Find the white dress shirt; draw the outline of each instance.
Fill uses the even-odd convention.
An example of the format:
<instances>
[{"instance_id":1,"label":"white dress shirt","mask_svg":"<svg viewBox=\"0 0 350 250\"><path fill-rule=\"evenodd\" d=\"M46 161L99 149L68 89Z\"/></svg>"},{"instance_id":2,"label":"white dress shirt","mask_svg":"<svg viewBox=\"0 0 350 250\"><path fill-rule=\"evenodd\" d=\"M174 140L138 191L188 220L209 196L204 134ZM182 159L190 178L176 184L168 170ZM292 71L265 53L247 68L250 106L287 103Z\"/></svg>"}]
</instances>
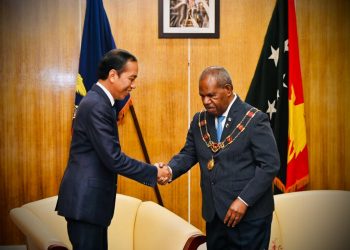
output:
<instances>
[{"instance_id":1,"label":"white dress shirt","mask_svg":"<svg viewBox=\"0 0 350 250\"><path fill-rule=\"evenodd\" d=\"M237 98L237 97L236 93L233 99L226 110L221 116L224 116L224 118L221 122L222 127L221 125L221 127L224 128L224 124L225 125L228 114L231 107ZM217 129L218 121L217 116L215 119L215 125Z\"/></svg>"}]
</instances>

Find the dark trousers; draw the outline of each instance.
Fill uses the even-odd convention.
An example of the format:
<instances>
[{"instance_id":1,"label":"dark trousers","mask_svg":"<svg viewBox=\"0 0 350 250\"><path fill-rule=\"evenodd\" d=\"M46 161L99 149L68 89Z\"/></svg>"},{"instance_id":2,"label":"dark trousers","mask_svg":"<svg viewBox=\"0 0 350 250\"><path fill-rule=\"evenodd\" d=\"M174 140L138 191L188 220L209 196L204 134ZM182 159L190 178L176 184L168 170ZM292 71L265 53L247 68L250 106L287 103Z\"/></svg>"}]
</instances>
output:
<instances>
[{"instance_id":1,"label":"dark trousers","mask_svg":"<svg viewBox=\"0 0 350 250\"><path fill-rule=\"evenodd\" d=\"M222 222L216 215L213 221L206 223L207 243L207 250L259 250L268 249L271 231L272 214L264 218L253 220L242 221L234 227L229 227Z\"/></svg>"},{"instance_id":2,"label":"dark trousers","mask_svg":"<svg viewBox=\"0 0 350 250\"><path fill-rule=\"evenodd\" d=\"M108 250L107 232L107 228L101 226L66 218L67 223L67 227L69 238L74 250Z\"/></svg>"}]
</instances>

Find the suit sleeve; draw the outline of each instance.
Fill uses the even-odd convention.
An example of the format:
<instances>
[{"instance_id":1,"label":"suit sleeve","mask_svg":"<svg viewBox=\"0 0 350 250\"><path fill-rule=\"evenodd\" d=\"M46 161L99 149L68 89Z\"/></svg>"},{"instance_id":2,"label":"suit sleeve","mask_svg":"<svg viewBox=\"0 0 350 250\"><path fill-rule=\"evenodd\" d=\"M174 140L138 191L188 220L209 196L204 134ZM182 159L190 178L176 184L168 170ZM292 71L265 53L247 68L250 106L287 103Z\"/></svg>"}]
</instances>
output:
<instances>
[{"instance_id":1,"label":"suit sleeve","mask_svg":"<svg viewBox=\"0 0 350 250\"><path fill-rule=\"evenodd\" d=\"M195 127L197 124L196 119L195 117L192 121L186 137L186 142L184 146L179 153L172 158L168 163L172 170L172 175L173 173L172 180L173 180L177 178L188 171L190 168L198 162L198 160L195 147L194 139L194 135L193 135Z\"/></svg>"},{"instance_id":2,"label":"suit sleeve","mask_svg":"<svg viewBox=\"0 0 350 250\"><path fill-rule=\"evenodd\" d=\"M113 172L135 180L143 184L155 187L157 179L157 167L144 163L131 158L125 155L121 150L119 139L116 132L115 123L112 112L102 104L96 104L89 109L89 115L87 115L87 122L86 127L88 136L99 157L103 164Z\"/></svg>"},{"instance_id":3,"label":"suit sleeve","mask_svg":"<svg viewBox=\"0 0 350 250\"><path fill-rule=\"evenodd\" d=\"M251 135L251 150L253 151L254 161L256 165L254 177L247 184L239 195L239 197L249 204L249 206L253 206L256 201L267 191L267 189L272 188L272 183L274 178L277 174L280 167L280 163L279 154L277 146L268 118L266 114L258 111L257 116L253 118L254 121L253 126L249 132Z\"/></svg>"}]
</instances>

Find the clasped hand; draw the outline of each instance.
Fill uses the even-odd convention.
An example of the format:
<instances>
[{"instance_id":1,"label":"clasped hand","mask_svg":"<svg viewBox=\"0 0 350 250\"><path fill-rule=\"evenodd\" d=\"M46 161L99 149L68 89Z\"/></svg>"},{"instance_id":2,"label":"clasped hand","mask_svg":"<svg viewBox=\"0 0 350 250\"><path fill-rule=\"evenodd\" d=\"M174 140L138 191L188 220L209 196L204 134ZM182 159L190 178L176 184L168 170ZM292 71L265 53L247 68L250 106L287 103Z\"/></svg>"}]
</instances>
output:
<instances>
[{"instance_id":1,"label":"clasped hand","mask_svg":"<svg viewBox=\"0 0 350 250\"><path fill-rule=\"evenodd\" d=\"M168 183L171 180L172 176L171 170L169 166L166 164L162 162L161 162L153 164L157 167L158 171L157 180L158 184L164 185Z\"/></svg>"}]
</instances>

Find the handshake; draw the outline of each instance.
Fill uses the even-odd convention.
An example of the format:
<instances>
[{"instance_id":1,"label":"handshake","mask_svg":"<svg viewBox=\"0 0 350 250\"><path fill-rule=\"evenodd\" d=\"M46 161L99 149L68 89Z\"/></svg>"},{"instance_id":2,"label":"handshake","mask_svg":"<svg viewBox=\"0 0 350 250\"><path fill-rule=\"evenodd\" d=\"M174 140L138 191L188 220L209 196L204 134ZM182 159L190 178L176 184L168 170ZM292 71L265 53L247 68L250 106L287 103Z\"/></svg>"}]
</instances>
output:
<instances>
[{"instance_id":1,"label":"handshake","mask_svg":"<svg viewBox=\"0 0 350 250\"><path fill-rule=\"evenodd\" d=\"M154 166L156 166L158 170L157 179L158 184L163 185L167 184L168 183L172 180L172 171L170 167L166 164L162 162L158 162L160 163L155 163Z\"/></svg>"}]
</instances>

